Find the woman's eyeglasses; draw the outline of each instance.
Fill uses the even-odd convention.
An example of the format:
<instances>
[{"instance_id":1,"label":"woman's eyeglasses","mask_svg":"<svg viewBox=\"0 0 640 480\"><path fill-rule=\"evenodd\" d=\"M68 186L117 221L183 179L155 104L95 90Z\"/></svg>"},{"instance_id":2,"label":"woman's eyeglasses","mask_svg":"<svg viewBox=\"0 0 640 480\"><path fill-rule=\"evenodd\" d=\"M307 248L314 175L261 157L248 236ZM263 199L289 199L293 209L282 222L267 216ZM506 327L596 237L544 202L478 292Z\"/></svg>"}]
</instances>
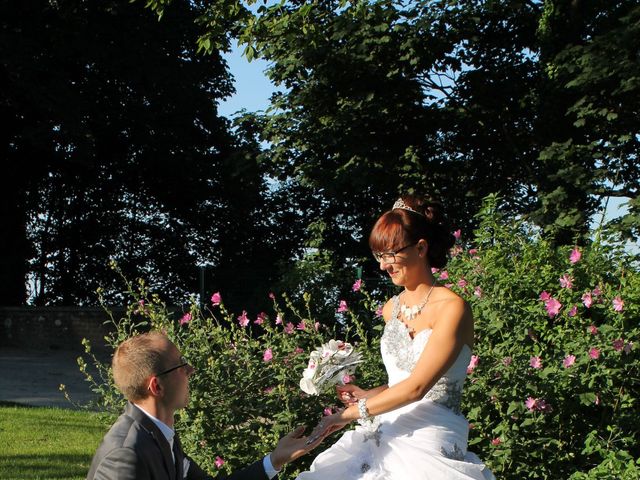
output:
<instances>
[{"instance_id":1,"label":"woman's eyeglasses","mask_svg":"<svg viewBox=\"0 0 640 480\"><path fill-rule=\"evenodd\" d=\"M383 262L389 264L396 263L397 259L396 260L396 255L406 249L412 246L417 244L417 242L414 242L399 249L395 251L381 252L372 252L374 257L377 262Z\"/></svg>"}]
</instances>

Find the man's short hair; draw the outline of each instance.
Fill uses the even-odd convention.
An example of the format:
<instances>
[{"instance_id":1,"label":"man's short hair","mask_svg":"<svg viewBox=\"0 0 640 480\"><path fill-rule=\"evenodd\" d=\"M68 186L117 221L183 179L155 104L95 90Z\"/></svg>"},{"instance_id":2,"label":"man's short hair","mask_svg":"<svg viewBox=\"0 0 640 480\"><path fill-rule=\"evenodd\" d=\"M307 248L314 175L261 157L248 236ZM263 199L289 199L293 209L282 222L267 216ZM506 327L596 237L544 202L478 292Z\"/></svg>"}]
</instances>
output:
<instances>
[{"instance_id":1,"label":"man's short hair","mask_svg":"<svg viewBox=\"0 0 640 480\"><path fill-rule=\"evenodd\" d=\"M117 347L112 360L112 367L115 384L127 400L134 402L145 399L148 395L148 381L151 376L166 369L165 351L162 347L165 341L169 341L166 335L156 331L137 335L124 341Z\"/></svg>"}]
</instances>

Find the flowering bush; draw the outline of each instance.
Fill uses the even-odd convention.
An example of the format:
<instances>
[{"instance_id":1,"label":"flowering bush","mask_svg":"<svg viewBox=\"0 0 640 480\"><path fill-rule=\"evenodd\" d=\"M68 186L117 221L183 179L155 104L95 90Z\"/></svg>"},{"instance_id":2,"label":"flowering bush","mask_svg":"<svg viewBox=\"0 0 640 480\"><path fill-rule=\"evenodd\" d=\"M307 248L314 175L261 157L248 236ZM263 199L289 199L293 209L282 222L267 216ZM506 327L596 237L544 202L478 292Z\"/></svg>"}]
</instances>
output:
<instances>
[{"instance_id":1,"label":"flowering bush","mask_svg":"<svg viewBox=\"0 0 640 480\"><path fill-rule=\"evenodd\" d=\"M548 478L553 479L640 478L638 400L640 396L639 365L640 315L640 278L637 260L615 244L598 242L586 247L555 247L523 225L505 221L496 212L496 199L491 197L485 205L471 250L459 252L447 267L451 287L470 302L476 321L476 363L466 383L463 409L472 425L469 444L493 469L498 478Z\"/></svg>"},{"instance_id":2,"label":"flowering bush","mask_svg":"<svg viewBox=\"0 0 640 480\"><path fill-rule=\"evenodd\" d=\"M302 423L312 429L323 416L333 413L337 407L335 392L313 397L301 391L299 383L308 362L310 352L333 337L347 338L357 347L365 368L357 376L365 384L379 384L385 380L377 346L367 333L369 329L348 307L337 314L344 328L338 333L313 316L310 295L304 295L304 306L294 305L286 295L278 300L272 293L273 309L270 313L260 312L254 318L246 311L237 314L227 311L224 305L224 292L215 292L204 310L194 301L187 312L172 312L140 279L136 284L126 283L132 300L123 318L112 318L116 331L105 340L114 347L135 332L152 328L165 331L197 371L190 379L191 400L188 407L178 413L176 427L180 433L184 448L202 467L211 472L232 470L261 458L273 448L280 437ZM124 404L112 381L110 367L92 356L90 345L85 341L87 353L98 368L100 375L90 375L86 359L79 359L81 367L100 396L98 404L102 410L109 410L112 419L122 411ZM369 309L369 314L360 316L365 321L375 321L379 331L381 321L373 314L378 306L365 291L358 293L359 309ZM283 478L293 475L310 463L312 457L308 456L294 465L286 467ZM348 382L354 377L345 373L340 380ZM341 304L336 301L336 311Z\"/></svg>"},{"instance_id":3,"label":"flowering bush","mask_svg":"<svg viewBox=\"0 0 640 480\"><path fill-rule=\"evenodd\" d=\"M476 342L465 389L463 410L471 424L469 445L491 468L499 479L545 478L552 479L639 478L639 425L640 275L632 257L614 245L598 242L586 247L555 247L523 225L505 221L496 211L496 198L489 198L481 215L481 226L469 243L462 232L455 232L459 241L448 269L434 272L441 282L463 296L471 304L476 320ZM386 381L378 349L383 322L378 316L382 299L371 298L362 281L357 281L346 298L335 298L336 328L327 328L327 320L314 316L312 299L306 294L302 307L272 295L273 310L253 317L245 311L235 314L224 309L224 292L215 292L204 311L194 301L188 312L172 313L140 282L128 287L134 298L123 319L114 319L117 330L107 341L114 346L134 331L151 327L165 330L197 370L191 379L191 405L179 413L178 427L186 451L208 470L229 470L258 459L272 448L279 437L300 423L313 427L322 415L331 413L336 406L335 395L309 396L301 391L298 384L311 350L332 338L342 338L354 344L364 357L355 381L365 389ZM99 364L103 379L91 378L105 405L117 414L123 403L111 383L108 366ZM310 463L313 454L287 468L282 478L289 478Z\"/></svg>"}]
</instances>

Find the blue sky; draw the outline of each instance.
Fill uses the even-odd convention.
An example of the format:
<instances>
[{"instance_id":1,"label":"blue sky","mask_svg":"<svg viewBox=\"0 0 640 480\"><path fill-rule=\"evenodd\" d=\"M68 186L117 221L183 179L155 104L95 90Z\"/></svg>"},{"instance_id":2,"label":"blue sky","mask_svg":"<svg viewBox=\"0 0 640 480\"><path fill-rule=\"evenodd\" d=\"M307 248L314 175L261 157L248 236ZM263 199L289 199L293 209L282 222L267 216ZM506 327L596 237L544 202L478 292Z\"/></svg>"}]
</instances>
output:
<instances>
[{"instance_id":1,"label":"blue sky","mask_svg":"<svg viewBox=\"0 0 640 480\"><path fill-rule=\"evenodd\" d=\"M245 109L249 111L263 110L267 108L270 95L275 91L275 87L271 83L264 74L267 64L265 60L253 60L251 63L242 56L242 49L238 49L237 44L230 53L224 55L229 65L230 70L234 77L236 92L237 93L219 105L219 113L229 118L236 112Z\"/></svg>"}]
</instances>

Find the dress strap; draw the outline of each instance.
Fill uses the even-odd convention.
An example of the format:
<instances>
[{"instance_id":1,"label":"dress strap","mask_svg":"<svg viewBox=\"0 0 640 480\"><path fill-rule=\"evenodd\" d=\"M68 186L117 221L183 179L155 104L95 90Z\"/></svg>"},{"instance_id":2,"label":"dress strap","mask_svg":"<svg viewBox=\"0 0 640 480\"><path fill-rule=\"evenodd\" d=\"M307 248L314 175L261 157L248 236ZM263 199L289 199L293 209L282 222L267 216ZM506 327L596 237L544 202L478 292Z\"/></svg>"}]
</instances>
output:
<instances>
[{"instance_id":1,"label":"dress strap","mask_svg":"<svg viewBox=\"0 0 640 480\"><path fill-rule=\"evenodd\" d=\"M394 295L396 296L392 297L393 302L393 306L391 318L392 319L398 320L399 319L400 307L400 296L398 295Z\"/></svg>"}]
</instances>

